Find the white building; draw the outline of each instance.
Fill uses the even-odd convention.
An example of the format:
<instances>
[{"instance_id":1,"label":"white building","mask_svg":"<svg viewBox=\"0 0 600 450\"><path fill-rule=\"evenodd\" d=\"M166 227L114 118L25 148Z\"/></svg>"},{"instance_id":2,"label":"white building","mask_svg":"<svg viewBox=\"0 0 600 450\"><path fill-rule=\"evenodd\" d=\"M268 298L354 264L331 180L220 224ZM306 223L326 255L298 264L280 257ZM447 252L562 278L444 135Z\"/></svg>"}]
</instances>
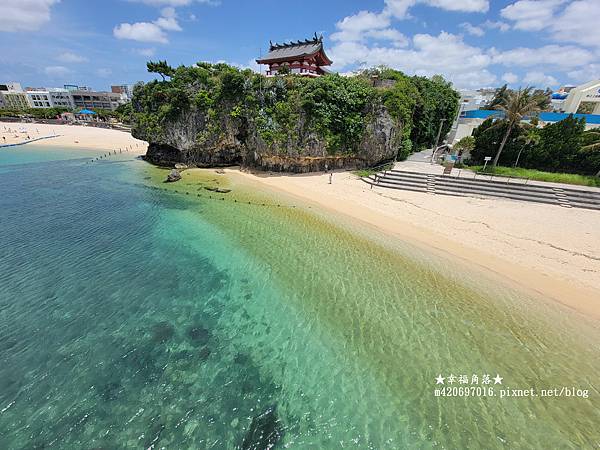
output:
<instances>
[{"instance_id":1,"label":"white building","mask_svg":"<svg viewBox=\"0 0 600 450\"><path fill-rule=\"evenodd\" d=\"M68 90L60 88L50 88L49 90L50 98L52 106L65 108L72 109L74 108L74 104L72 95Z\"/></svg>"},{"instance_id":2,"label":"white building","mask_svg":"<svg viewBox=\"0 0 600 450\"><path fill-rule=\"evenodd\" d=\"M494 98L495 92L494 90L486 89L482 89L478 90L460 90L459 92L461 96L460 101L460 112L472 110L477 110L483 108L487 104Z\"/></svg>"},{"instance_id":3,"label":"white building","mask_svg":"<svg viewBox=\"0 0 600 450\"><path fill-rule=\"evenodd\" d=\"M13 82L9 83L0 84L0 107L10 109L26 109L30 107L29 101L26 93L22 91L21 84Z\"/></svg>"},{"instance_id":4,"label":"white building","mask_svg":"<svg viewBox=\"0 0 600 450\"><path fill-rule=\"evenodd\" d=\"M51 103L50 94L48 91L39 89L41 90L27 90L26 93L29 103L32 108L49 108L52 106Z\"/></svg>"},{"instance_id":5,"label":"white building","mask_svg":"<svg viewBox=\"0 0 600 450\"><path fill-rule=\"evenodd\" d=\"M59 88L50 88L46 89L28 89L26 92L30 104L32 108L49 108L54 107L61 108L74 109L74 104L73 99L71 94L68 90Z\"/></svg>"},{"instance_id":6,"label":"white building","mask_svg":"<svg viewBox=\"0 0 600 450\"><path fill-rule=\"evenodd\" d=\"M567 113L594 114L600 114L600 79L597 79L571 89L568 94L561 107L561 111Z\"/></svg>"},{"instance_id":7,"label":"white building","mask_svg":"<svg viewBox=\"0 0 600 450\"><path fill-rule=\"evenodd\" d=\"M121 94L109 92L100 92L79 90L77 91L71 91L70 93L73 99L74 105L76 109L82 108L83 109L106 109L115 110L120 105L126 102L121 96Z\"/></svg>"}]
</instances>

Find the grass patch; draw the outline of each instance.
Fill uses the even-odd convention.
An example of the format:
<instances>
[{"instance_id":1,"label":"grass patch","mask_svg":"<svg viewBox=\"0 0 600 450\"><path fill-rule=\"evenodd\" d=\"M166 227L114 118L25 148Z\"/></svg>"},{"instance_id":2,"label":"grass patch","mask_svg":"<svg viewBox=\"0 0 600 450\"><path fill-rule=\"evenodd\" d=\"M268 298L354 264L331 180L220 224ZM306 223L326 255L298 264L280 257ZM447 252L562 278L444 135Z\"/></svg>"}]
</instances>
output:
<instances>
[{"instance_id":1,"label":"grass patch","mask_svg":"<svg viewBox=\"0 0 600 450\"><path fill-rule=\"evenodd\" d=\"M596 187L600 187L600 178L598 177L575 174L564 173L546 172L533 169L518 168L502 167L503 166L492 167L488 166L485 171L485 173L507 176L526 178L537 181L543 181L569 184ZM471 166L470 169L476 171L483 171L483 166Z\"/></svg>"}]
</instances>

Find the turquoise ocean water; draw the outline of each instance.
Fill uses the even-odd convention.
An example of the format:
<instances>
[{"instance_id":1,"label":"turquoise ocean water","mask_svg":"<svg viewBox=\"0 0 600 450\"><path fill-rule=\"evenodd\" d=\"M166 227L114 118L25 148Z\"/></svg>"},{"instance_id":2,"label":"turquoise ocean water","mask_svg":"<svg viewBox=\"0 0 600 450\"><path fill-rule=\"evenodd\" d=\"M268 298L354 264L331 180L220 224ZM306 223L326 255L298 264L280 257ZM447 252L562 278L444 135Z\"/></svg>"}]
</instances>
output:
<instances>
[{"instance_id":1,"label":"turquoise ocean water","mask_svg":"<svg viewBox=\"0 0 600 450\"><path fill-rule=\"evenodd\" d=\"M31 146L0 152L0 449L109 449L134 448L201 449L266 448L254 429L272 433L275 448L310 449L364 448L383 449L416 448L598 448L600 444L600 332L598 323L540 299L536 299L399 241L386 245L386 236L372 237L287 198L234 185L232 194L219 196L202 188L209 183L227 183L217 176L187 179L168 187L159 182L165 173L125 154L92 163L90 156L103 152L62 150ZM436 376L468 375L469 386L480 387L483 374L503 377L493 396L435 396ZM499 398L500 388L533 389L582 389L582 396Z\"/></svg>"}]
</instances>

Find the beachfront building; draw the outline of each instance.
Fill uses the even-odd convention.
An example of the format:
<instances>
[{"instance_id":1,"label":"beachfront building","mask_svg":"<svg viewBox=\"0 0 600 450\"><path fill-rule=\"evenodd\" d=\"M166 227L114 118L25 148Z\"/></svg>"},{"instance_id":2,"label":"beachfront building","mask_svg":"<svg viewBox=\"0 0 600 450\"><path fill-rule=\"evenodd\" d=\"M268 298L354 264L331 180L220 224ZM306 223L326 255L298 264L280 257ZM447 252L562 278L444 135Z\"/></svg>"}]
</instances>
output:
<instances>
[{"instance_id":1,"label":"beachfront building","mask_svg":"<svg viewBox=\"0 0 600 450\"><path fill-rule=\"evenodd\" d=\"M2 102L4 106L3 107L7 109L25 109L30 108L30 106L27 95L23 92L13 91L0 91L0 95L2 96L3 100Z\"/></svg>"},{"instance_id":2,"label":"beachfront building","mask_svg":"<svg viewBox=\"0 0 600 450\"><path fill-rule=\"evenodd\" d=\"M291 73L303 76L316 77L320 76L328 72L324 67L329 66L333 63L327 56L324 50L323 43L323 36L319 37L315 34L314 38L301 41L279 44L270 42L269 53L263 57L256 60L257 64L268 65L267 76L276 76L284 67Z\"/></svg>"},{"instance_id":3,"label":"beachfront building","mask_svg":"<svg viewBox=\"0 0 600 450\"><path fill-rule=\"evenodd\" d=\"M27 89L25 92L27 96L30 107L35 108L50 108L51 106L50 94L47 90L37 89Z\"/></svg>"},{"instance_id":4,"label":"beachfront building","mask_svg":"<svg viewBox=\"0 0 600 450\"><path fill-rule=\"evenodd\" d=\"M111 87L111 91L112 93L116 93L121 95L122 99L127 100L131 100L133 93L133 86L131 85L127 85L123 84L125 85L112 85Z\"/></svg>"},{"instance_id":5,"label":"beachfront building","mask_svg":"<svg viewBox=\"0 0 600 450\"><path fill-rule=\"evenodd\" d=\"M12 82L10 83L6 83L0 84L0 107L8 109L25 109L30 107L29 101L27 95L23 91L19 83Z\"/></svg>"},{"instance_id":6,"label":"beachfront building","mask_svg":"<svg viewBox=\"0 0 600 450\"><path fill-rule=\"evenodd\" d=\"M70 91L75 108L90 109L107 109L114 110L121 104L125 103L120 94L111 92L101 92L78 90Z\"/></svg>"},{"instance_id":7,"label":"beachfront building","mask_svg":"<svg viewBox=\"0 0 600 450\"><path fill-rule=\"evenodd\" d=\"M576 87L569 89L565 98L564 98L559 110L566 113L591 114L600 115L600 79L597 79Z\"/></svg>"},{"instance_id":8,"label":"beachfront building","mask_svg":"<svg viewBox=\"0 0 600 450\"><path fill-rule=\"evenodd\" d=\"M65 89L57 88L50 88L46 89L42 88L28 88L26 92L30 104L32 108L49 108L54 107L72 109L74 105L70 92Z\"/></svg>"},{"instance_id":9,"label":"beachfront building","mask_svg":"<svg viewBox=\"0 0 600 450\"><path fill-rule=\"evenodd\" d=\"M70 109L74 109L74 103L71 94L68 90L60 88L49 88L48 91L49 91L51 103L53 107L57 107Z\"/></svg>"}]
</instances>

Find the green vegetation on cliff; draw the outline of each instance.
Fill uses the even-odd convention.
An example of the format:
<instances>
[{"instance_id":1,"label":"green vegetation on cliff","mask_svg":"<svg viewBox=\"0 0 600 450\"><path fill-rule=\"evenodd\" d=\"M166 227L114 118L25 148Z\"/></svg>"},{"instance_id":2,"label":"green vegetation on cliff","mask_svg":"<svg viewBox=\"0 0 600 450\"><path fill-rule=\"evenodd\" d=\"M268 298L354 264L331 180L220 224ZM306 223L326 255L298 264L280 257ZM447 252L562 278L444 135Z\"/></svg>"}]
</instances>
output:
<instances>
[{"instance_id":1,"label":"green vegetation on cliff","mask_svg":"<svg viewBox=\"0 0 600 450\"><path fill-rule=\"evenodd\" d=\"M408 156L412 150L432 145L441 119L446 119L444 132L448 131L458 107L459 94L442 77L411 77L387 68L372 69L351 77L332 75L310 78L291 75L267 78L250 70L242 70L223 64L200 63L191 67L170 68L165 62L148 64L150 69L170 78L137 86L134 92L132 121L134 134L161 148L168 147L172 159L173 149L181 154L178 158L191 162L214 162L216 152L229 158L249 162L265 156L326 158L345 157L363 161L365 165ZM394 80L379 88L375 80Z\"/></svg>"}]
</instances>

